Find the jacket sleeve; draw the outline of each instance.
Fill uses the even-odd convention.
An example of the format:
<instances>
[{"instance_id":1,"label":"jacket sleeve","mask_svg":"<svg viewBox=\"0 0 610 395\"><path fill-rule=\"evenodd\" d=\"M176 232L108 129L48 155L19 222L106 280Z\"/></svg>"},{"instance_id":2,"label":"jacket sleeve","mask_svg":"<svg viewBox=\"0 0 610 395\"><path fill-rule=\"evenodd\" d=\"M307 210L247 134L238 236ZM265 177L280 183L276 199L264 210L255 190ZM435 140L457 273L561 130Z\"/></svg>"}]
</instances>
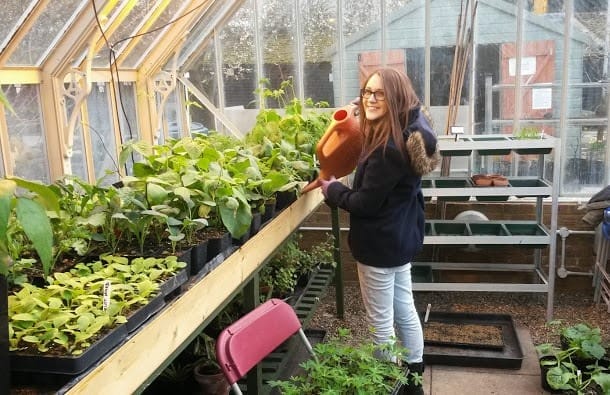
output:
<instances>
[{"instance_id":1,"label":"jacket sleeve","mask_svg":"<svg viewBox=\"0 0 610 395\"><path fill-rule=\"evenodd\" d=\"M389 194L394 188L404 174L405 163L400 154L395 148L388 147L385 151L383 149L379 149L372 153L365 164L362 182L357 192L338 182L329 185L327 193L327 200L330 205L336 206L356 215L364 217L375 215L386 200Z\"/></svg>"}]
</instances>

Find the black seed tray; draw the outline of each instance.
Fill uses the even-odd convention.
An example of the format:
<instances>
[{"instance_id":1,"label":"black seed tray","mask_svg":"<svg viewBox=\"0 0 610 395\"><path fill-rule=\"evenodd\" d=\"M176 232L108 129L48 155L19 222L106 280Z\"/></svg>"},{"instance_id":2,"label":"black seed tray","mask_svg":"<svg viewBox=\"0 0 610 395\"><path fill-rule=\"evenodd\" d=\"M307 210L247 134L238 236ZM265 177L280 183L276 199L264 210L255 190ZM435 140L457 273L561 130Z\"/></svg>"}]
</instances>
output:
<instances>
[{"instance_id":1,"label":"black seed tray","mask_svg":"<svg viewBox=\"0 0 610 395\"><path fill-rule=\"evenodd\" d=\"M128 333L130 333L137 329L153 315L162 309L165 305L164 294L160 294L149 300L147 304L142 306L131 315L127 317L127 321L125 324Z\"/></svg>"},{"instance_id":2,"label":"black seed tray","mask_svg":"<svg viewBox=\"0 0 610 395\"><path fill-rule=\"evenodd\" d=\"M424 360L426 364L497 368L516 369L520 368L524 357L512 317L504 314L470 313L436 312L430 312L427 322L442 322L454 324L486 325L501 326L502 328L504 347L500 349L474 347L468 347L463 344L448 344L442 345L424 344ZM424 323L424 313L420 313L424 331L426 330L426 323Z\"/></svg>"},{"instance_id":3,"label":"black seed tray","mask_svg":"<svg viewBox=\"0 0 610 395\"><path fill-rule=\"evenodd\" d=\"M78 374L88 369L96 362L122 342L127 336L127 329L126 325L120 325L107 333L85 350L82 354L74 356L69 355L30 354L15 352L10 352L10 364L11 370L18 372L37 372L59 374Z\"/></svg>"}]
</instances>

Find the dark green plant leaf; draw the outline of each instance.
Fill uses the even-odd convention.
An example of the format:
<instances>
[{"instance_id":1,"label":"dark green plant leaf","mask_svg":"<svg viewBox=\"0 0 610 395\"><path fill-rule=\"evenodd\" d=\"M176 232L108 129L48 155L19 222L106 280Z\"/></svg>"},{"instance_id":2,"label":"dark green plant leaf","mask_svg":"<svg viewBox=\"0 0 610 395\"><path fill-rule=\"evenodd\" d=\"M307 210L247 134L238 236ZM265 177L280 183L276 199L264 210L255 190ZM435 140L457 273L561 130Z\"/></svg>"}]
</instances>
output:
<instances>
[{"instance_id":1,"label":"dark green plant leaf","mask_svg":"<svg viewBox=\"0 0 610 395\"><path fill-rule=\"evenodd\" d=\"M53 233L50 222L43 207L33 200L26 198L17 198L16 213L18 219L22 226L25 233L32 243L42 263L44 275L49 276L53 263L52 249L53 247Z\"/></svg>"}]
</instances>

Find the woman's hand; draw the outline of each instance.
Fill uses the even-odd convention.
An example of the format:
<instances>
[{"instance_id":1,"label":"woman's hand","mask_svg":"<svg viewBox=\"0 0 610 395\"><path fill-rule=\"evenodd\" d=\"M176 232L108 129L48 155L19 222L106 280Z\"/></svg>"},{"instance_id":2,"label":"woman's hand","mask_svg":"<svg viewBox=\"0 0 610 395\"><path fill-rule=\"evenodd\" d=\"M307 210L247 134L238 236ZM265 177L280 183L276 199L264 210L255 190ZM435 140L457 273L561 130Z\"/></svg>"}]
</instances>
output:
<instances>
[{"instance_id":1,"label":"woman's hand","mask_svg":"<svg viewBox=\"0 0 610 395\"><path fill-rule=\"evenodd\" d=\"M336 180L335 176L331 176L329 180L320 179L321 187L322 192L325 198L327 198L327 190L329 185L334 182L337 182L337 178Z\"/></svg>"}]
</instances>

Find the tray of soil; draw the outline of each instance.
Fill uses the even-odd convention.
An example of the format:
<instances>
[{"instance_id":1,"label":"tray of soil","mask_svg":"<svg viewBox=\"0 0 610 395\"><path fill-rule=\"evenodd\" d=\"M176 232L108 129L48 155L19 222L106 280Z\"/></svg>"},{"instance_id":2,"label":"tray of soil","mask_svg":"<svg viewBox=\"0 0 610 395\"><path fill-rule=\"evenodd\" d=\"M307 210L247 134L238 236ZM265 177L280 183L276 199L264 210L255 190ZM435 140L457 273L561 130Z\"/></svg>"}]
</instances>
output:
<instances>
[{"instance_id":1,"label":"tray of soil","mask_svg":"<svg viewBox=\"0 0 610 395\"><path fill-rule=\"evenodd\" d=\"M97 339L80 355L75 355L60 353L53 354L29 353L20 351L10 352L10 365L12 370L18 372L40 372L45 373L74 375L82 372L88 369L110 351L120 344L126 339L128 334L126 325L121 325L114 328L102 335Z\"/></svg>"},{"instance_id":2,"label":"tray of soil","mask_svg":"<svg viewBox=\"0 0 610 395\"><path fill-rule=\"evenodd\" d=\"M132 314L127 317L127 321L125 325L129 334L137 329L152 316L162 309L165 305L165 300L163 294L158 294L158 295L149 300L148 303L135 310Z\"/></svg>"},{"instance_id":3,"label":"tray of soil","mask_svg":"<svg viewBox=\"0 0 610 395\"><path fill-rule=\"evenodd\" d=\"M520 369L524 356L517 336L513 319L510 315L500 314L472 313L431 312L423 325L424 331L424 361L428 364L435 364L459 366L476 366L497 368Z\"/></svg>"}]
</instances>

